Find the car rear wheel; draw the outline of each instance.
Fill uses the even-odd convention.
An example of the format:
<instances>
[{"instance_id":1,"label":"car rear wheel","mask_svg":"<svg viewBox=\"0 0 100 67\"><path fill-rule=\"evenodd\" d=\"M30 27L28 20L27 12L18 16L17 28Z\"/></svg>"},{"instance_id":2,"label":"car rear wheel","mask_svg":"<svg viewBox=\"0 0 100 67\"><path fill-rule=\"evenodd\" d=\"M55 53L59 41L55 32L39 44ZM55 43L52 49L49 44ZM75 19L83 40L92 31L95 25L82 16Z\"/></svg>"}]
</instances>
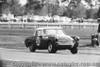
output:
<instances>
[{"instance_id":1,"label":"car rear wheel","mask_svg":"<svg viewBox=\"0 0 100 67\"><path fill-rule=\"evenodd\" d=\"M36 51L36 47L34 46L32 45L34 44L30 44L29 49L31 52L35 52Z\"/></svg>"},{"instance_id":2,"label":"car rear wheel","mask_svg":"<svg viewBox=\"0 0 100 67\"><path fill-rule=\"evenodd\" d=\"M48 52L51 53L56 53L57 49L54 49L56 48L52 45L54 44L49 43L48 48Z\"/></svg>"}]
</instances>

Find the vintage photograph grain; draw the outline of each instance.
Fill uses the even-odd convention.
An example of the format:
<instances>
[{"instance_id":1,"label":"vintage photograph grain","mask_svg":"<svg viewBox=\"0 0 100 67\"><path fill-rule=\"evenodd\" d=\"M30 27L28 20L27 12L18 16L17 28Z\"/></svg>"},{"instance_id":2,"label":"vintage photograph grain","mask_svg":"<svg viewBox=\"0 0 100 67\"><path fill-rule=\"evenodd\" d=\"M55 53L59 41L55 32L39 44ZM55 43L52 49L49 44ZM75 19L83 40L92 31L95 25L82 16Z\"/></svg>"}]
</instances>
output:
<instances>
[{"instance_id":1,"label":"vintage photograph grain","mask_svg":"<svg viewBox=\"0 0 100 67\"><path fill-rule=\"evenodd\" d=\"M0 0L0 67L100 67L100 0Z\"/></svg>"}]
</instances>

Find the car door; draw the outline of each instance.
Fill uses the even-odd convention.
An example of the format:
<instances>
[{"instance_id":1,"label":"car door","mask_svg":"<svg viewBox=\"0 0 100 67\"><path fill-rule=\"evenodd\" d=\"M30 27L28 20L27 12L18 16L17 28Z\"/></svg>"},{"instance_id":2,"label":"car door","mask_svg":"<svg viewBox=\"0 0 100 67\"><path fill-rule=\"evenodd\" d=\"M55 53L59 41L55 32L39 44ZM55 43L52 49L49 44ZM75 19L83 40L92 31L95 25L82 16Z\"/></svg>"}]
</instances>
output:
<instances>
[{"instance_id":1,"label":"car door","mask_svg":"<svg viewBox=\"0 0 100 67\"><path fill-rule=\"evenodd\" d=\"M37 33L36 42L37 46L42 47L40 48L45 48L46 44L47 44L47 40L44 35L43 30L38 30Z\"/></svg>"},{"instance_id":2,"label":"car door","mask_svg":"<svg viewBox=\"0 0 100 67\"><path fill-rule=\"evenodd\" d=\"M44 48L46 48L47 47L48 37L45 33L45 29L43 29L42 32L41 43Z\"/></svg>"},{"instance_id":3,"label":"car door","mask_svg":"<svg viewBox=\"0 0 100 67\"><path fill-rule=\"evenodd\" d=\"M41 30L37 30L36 33L36 45L39 46L41 45L41 37L42 33Z\"/></svg>"}]
</instances>

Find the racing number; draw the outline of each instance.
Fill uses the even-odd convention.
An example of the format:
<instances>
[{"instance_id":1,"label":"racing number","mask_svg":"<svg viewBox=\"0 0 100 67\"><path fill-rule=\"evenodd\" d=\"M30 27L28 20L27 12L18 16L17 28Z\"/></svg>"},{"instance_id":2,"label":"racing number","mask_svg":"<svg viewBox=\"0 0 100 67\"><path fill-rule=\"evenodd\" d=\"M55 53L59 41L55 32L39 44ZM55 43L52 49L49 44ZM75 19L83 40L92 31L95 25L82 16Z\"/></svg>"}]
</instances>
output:
<instances>
[{"instance_id":1,"label":"racing number","mask_svg":"<svg viewBox=\"0 0 100 67\"><path fill-rule=\"evenodd\" d=\"M40 46L40 37L38 37L37 36L36 41L37 46Z\"/></svg>"}]
</instances>

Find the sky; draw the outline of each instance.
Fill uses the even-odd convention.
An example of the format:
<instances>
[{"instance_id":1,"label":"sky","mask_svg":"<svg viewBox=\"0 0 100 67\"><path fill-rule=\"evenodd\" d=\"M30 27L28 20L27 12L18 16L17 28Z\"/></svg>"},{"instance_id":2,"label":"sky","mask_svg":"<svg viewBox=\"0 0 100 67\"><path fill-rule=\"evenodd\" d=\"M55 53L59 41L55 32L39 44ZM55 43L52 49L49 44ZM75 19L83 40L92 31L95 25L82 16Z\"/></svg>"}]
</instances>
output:
<instances>
[{"instance_id":1,"label":"sky","mask_svg":"<svg viewBox=\"0 0 100 67\"><path fill-rule=\"evenodd\" d=\"M23 7L27 2L28 0L19 0L19 2Z\"/></svg>"}]
</instances>

